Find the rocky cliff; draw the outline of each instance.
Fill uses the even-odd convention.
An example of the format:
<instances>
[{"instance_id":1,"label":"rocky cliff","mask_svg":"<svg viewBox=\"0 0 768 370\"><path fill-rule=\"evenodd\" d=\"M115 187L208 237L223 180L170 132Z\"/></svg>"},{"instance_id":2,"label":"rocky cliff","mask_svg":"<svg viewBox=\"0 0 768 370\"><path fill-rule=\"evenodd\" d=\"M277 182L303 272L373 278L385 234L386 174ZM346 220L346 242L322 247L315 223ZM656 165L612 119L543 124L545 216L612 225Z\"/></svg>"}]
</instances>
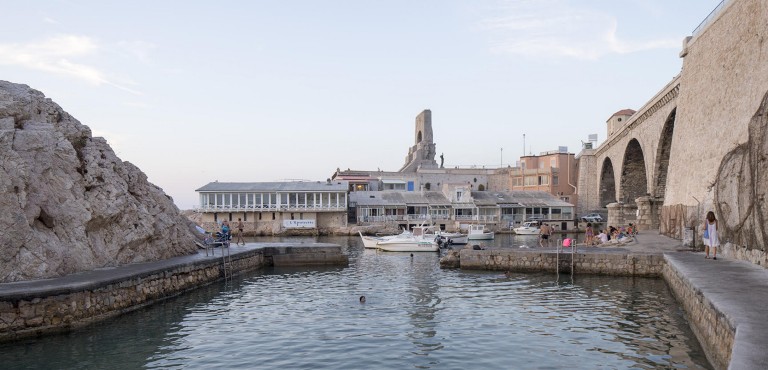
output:
<instances>
[{"instance_id":1,"label":"rocky cliff","mask_svg":"<svg viewBox=\"0 0 768 370\"><path fill-rule=\"evenodd\" d=\"M195 252L196 248L190 222L181 215L171 199L158 187L148 182L145 174L135 166L118 158L103 138L92 137L90 130L41 93L27 86L0 81L0 282L6 282L54 277L93 269L161 259Z\"/></svg>"}]
</instances>

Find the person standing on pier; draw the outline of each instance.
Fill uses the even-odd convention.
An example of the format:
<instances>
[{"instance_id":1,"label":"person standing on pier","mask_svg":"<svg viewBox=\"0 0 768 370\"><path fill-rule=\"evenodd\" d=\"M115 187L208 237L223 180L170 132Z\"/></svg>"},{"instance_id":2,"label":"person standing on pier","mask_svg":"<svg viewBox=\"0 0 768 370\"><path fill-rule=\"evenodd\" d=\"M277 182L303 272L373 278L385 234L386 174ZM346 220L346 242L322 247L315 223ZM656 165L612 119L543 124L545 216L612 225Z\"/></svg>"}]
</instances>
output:
<instances>
[{"instance_id":1,"label":"person standing on pier","mask_svg":"<svg viewBox=\"0 0 768 370\"><path fill-rule=\"evenodd\" d=\"M718 227L718 223L713 211L709 211L706 216L704 224L704 234L705 254L705 258L709 258L710 249L711 251L712 249L713 259L716 260L716 255L717 247L719 247Z\"/></svg>"},{"instance_id":2,"label":"person standing on pier","mask_svg":"<svg viewBox=\"0 0 768 370\"><path fill-rule=\"evenodd\" d=\"M237 228L238 230L238 234L236 244L240 245L242 241L242 245L246 245L243 238L244 224L241 219L242 218L238 218Z\"/></svg>"},{"instance_id":3,"label":"person standing on pier","mask_svg":"<svg viewBox=\"0 0 768 370\"><path fill-rule=\"evenodd\" d=\"M548 248L549 245L549 236L551 235L551 231L550 227L546 224L542 224L540 228L540 246L543 247L545 242Z\"/></svg>"}]
</instances>

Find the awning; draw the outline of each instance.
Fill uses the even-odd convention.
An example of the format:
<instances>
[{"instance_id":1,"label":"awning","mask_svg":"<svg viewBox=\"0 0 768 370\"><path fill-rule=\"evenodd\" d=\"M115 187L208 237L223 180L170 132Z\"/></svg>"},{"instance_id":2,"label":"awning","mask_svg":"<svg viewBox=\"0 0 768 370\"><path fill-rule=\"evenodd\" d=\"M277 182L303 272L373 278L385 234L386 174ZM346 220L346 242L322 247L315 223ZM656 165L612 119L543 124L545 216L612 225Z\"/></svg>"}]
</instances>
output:
<instances>
[{"instance_id":1,"label":"awning","mask_svg":"<svg viewBox=\"0 0 768 370\"><path fill-rule=\"evenodd\" d=\"M386 179L382 179L384 180L380 180L385 184L406 184L406 182L402 180L396 180Z\"/></svg>"}]
</instances>

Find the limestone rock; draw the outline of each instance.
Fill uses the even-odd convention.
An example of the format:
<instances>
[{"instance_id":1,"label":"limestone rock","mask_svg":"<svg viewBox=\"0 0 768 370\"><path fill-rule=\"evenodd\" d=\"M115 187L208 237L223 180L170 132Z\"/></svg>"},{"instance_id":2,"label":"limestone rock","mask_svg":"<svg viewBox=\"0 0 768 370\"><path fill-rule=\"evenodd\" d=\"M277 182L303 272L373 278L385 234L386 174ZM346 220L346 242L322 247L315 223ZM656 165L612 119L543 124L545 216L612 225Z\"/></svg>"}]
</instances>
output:
<instances>
[{"instance_id":1,"label":"limestone rock","mask_svg":"<svg viewBox=\"0 0 768 370\"><path fill-rule=\"evenodd\" d=\"M91 137L91 131L40 92L23 85L0 81L0 283L54 277L98 268L163 259L195 252L193 225L181 215L171 199L158 187L148 182L145 174L132 164L119 159L103 138Z\"/></svg>"}]
</instances>

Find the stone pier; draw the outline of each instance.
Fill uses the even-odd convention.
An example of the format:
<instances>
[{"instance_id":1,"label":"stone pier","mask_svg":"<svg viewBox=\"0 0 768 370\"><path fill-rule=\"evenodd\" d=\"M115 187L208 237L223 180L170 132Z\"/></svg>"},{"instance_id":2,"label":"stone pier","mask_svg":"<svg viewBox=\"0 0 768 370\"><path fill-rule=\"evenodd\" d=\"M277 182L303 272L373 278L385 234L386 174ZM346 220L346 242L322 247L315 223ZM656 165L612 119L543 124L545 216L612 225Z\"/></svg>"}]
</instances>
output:
<instances>
[{"instance_id":1,"label":"stone pier","mask_svg":"<svg viewBox=\"0 0 768 370\"><path fill-rule=\"evenodd\" d=\"M223 278L223 268L222 249L216 248L212 257L202 253L153 262L127 265L111 269L102 269L70 275L59 278L0 284L0 340L10 340L68 330L106 319L206 285ZM269 266L348 265L348 259L337 245L319 243L296 246L286 243L252 244L241 247L230 247L232 273L236 274Z\"/></svg>"}]
</instances>

